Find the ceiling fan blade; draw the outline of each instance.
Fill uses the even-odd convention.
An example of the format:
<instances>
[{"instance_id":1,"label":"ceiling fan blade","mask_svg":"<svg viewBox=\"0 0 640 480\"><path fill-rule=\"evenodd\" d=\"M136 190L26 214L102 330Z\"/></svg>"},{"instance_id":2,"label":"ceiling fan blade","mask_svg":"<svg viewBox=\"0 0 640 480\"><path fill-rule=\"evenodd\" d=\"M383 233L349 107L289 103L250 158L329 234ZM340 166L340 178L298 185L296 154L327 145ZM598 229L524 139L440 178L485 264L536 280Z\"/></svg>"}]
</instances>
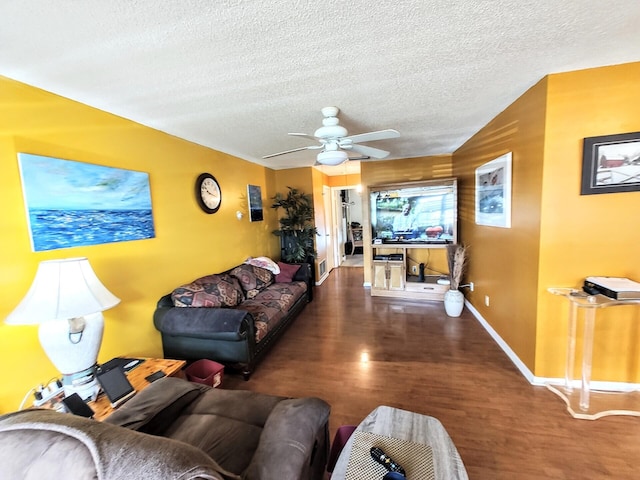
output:
<instances>
[{"instance_id":1,"label":"ceiling fan blade","mask_svg":"<svg viewBox=\"0 0 640 480\"><path fill-rule=\"evenodd\" d=\"M277 156L295 152L305 150L306 150L320 149L324 147L321 145L311 145L313 146L309 146L297 148L280 152L268 155L261 157L264 159L271 158Z\"/></svg>"},{"instance_id":2,"label":"ceiling fan blade","mask_svg":"<svg viewBox=\"0 0 640 480\"><path fill-rule=\"evenodd\" d=\"M319 141L320 140L316 137L305 133L288 133L288 135L301 137L308 138L315 141Z\"/></svg>"},{"instance_id":3,"label":"ceiling fan blade","mask_svg":"<svg viewBox=\"0 0 640 480\"><path fill-rule=\"evenodd\" d=\"M357 152L363 155L375 158L380 159L387 157L390 153L390 152L383 150L363 145L352 144L349 149Z\"/></svg>"},{"instance_id":4,"label":"ceiling fan blade","mask_svg":"<svg viewBox=\"0 0 640 480\"><path fill-rule=\"evenodd\" d=\"M365 133L348 136L343 139L350 140L354 143L358 143L395 138L400 137L400 133L396 130L390 129L383 130Z\"/></svg>"}]
</instances>

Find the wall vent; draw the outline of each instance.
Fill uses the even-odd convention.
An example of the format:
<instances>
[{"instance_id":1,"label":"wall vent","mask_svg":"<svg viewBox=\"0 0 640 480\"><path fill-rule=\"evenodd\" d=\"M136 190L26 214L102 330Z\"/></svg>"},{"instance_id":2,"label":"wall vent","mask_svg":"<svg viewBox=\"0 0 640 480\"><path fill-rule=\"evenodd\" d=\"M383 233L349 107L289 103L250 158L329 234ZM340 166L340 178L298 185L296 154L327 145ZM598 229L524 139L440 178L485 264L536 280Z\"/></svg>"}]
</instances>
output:
<instances>
[{"instance_id":1,"label":"wall vent","mask_svg":"<svg viewBox=\"0 0 640 480\"><path fill-rule=\"evenodd\" d=\"M320 278L321 277L326 273L326 259L325 259L321 261L318 266Z\"/></svg>"}]
</instances>

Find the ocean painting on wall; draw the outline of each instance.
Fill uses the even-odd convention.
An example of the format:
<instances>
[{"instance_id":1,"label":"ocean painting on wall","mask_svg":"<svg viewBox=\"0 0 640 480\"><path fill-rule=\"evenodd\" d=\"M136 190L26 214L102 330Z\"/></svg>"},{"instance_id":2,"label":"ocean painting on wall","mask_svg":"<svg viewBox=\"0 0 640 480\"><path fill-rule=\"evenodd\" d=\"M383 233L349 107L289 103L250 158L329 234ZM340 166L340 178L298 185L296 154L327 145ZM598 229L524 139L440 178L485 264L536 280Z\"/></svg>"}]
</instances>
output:
<instances>
[{"instance_id":1,"label":"ocean painting on wall","mask_svg":"<svg viewBox=\"0 0 640 480\"><path fill-rule=\"evenodd\" d=\"M102 166L19 152L18 157L33 252L108 243L154 238L155 234L152 211L149 177L147 173Z\"/></svg>"}]
</instances>

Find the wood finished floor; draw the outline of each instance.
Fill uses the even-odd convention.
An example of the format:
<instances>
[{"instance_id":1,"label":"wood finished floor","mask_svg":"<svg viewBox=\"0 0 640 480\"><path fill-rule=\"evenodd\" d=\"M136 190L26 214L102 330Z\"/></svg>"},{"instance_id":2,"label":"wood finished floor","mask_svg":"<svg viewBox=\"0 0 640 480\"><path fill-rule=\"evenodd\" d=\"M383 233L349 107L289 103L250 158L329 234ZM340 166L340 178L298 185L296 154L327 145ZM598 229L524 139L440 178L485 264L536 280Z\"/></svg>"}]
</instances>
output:
<instances>
[{"instance_id":1,"label":"wood finished floor","mask_svg":"<svg viewBox=\"0 0 640 480\"><path fill-rule=\"evenodd\" d=\"M378 405L387 405L436 417L443 423L458 449L471 479L640 479L640 418L627 416L607 417L594 421L573 419L566 411L564 403L546 388L530 385L467 309L458 319L446 317L442 304L435 302L412 302L371 296L362 286L362 268L340 268L331 272L329 279L315 289L315 297L259 366L248 382L233 373L225 377L225 388L244 389L293 397L316 396L325 399L332 407L330 426L332 438L339 425L356 424Z\"/></svg>"}]
</instances>

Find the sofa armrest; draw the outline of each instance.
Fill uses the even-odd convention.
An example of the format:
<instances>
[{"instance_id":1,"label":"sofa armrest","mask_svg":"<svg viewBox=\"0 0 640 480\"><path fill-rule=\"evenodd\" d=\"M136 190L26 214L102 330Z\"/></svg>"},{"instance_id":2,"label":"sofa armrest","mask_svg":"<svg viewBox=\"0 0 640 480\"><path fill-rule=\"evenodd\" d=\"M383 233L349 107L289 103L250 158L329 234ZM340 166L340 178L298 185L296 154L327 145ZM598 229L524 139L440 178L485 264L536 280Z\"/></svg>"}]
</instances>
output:
<instances>
[{"instance_id":1,"label":"sofa armrest","mask_svg":"<svg viewBox=\"0 0 640 480\"><path fill-rule=\"evenodd\" d=\"M301 263L300 267L293 277L293 281L304 281L307 285L307 299L310 303L313 299L313 278L311 268L313 267L308 263Z\"/></svg>"},{"instance_id":2,"label":"sofa armrest","mask_svg":"<svg viewBox=\"0 0 640 480\"><path fill-rule=\"evenodd\" d=\"M160 299L157 304L157 307L168 308L174 307L173 301L172 298L171 293L169 293L160 298Z\"/></svg>"},{"instance_id":3,"label":"sofa armrest","mask_svg":"<svg viewBox=\"0 0 640 480\"><path fill-rule=\"evenodd\" d=\"M85 478L147 480L181 479L186 480L207 480L229 478L220 466L202 450L177 440L149 435L113 425L55 411L34 409L16 412L0 417L0 460L2 464L0 478Z\"/></svg>"},{"instance_id":4,"label":"sofa armrest","mask_svg":"<svg viewBox=\"0 0 640 480\"><path fill-rule=\"evenodd\" d=\"M138 393L103 421L109 423L129 429L160 436L165 432L180 415L187 406L209 389L207 386L190 382L181 378L171 377L164 377L152 383L146 388Z\"/></svg>"},{"instance_id":5,"label":"sofa armrest","mask_svg":"<svg viewBox=\"0 0 640 480\"><path fill-rule=\"evenodd\" d=\"M154 325L157 330L168 335L227 340L238 340L254 334L253 319L250 313L242 310L229 308L189 307L158 306L154 314Z\"/></svg>"},{"instance_id":6,"label":"sofa armrest","mask_svg":"<svg viewBox=\"0 0 640 480\"><path fill-rule=\"evenodd\" d=\"M293 278L294 281L302 281L306 282L310 281L311 277L311 273L310 266L308 263L301 263L299 268L294 275Z\"/></svg>"},{"instance_id":7,"label":"sofa armrest","mask_svg":"<svg viewBox=\"0 0 640 480\"><path fill-rule=\"evenodd\" d=\"M243 477L246 480L263 480L305 478L313 458L316 440L318 433L324 431L328 421L331 407L321 399L312 397L283 400L275 406L265 425L256 451Z\"/></svg>"}]
</instances>

